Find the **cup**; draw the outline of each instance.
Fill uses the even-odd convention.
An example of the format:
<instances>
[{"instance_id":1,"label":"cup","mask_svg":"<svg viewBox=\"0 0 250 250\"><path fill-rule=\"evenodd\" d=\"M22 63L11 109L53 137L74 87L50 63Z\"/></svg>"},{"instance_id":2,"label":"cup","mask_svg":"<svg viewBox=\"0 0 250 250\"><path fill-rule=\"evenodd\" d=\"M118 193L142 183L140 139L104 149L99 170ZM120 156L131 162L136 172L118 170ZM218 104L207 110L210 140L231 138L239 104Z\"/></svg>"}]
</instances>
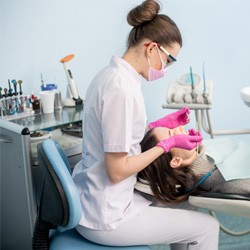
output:
<instances>
[{"instance_id":1,"label":"cup","mask_svg":"<svg viewBox=\"0 0 250 250\"><path fill-rule=\"evenodd\" d=\"M57 110L61 110L62 108L62 104L61 91L57 90L56 92L55 90L54 105L54 109Z\"/></svg>"},{"instance_id":2,"label":"cup","mask_svg":"<svg viewBox=\"0 0 250 250\"><path fill-rule=\"evenodd\" d=\"M42 109L43 113L46 114L53 113L54 111L54 100L55 92L53 91L43 91L39 93Z\"/></svg>"}]
</instances>

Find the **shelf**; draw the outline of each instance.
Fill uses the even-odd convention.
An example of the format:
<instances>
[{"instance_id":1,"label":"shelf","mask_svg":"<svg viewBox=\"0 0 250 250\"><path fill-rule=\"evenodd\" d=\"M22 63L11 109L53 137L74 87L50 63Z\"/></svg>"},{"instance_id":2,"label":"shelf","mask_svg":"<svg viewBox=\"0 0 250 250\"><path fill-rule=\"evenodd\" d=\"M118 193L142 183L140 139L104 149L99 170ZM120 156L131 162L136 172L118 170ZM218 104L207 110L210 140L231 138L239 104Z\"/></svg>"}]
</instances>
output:
<instances>
[{"instance_id":1,"label":"shelf","mask_svg":"<svg viewBox=\"0 0 250 250\"><path fill-rule=\"evenodd\" d=\"M9 122L18 124L19 125L29 128L29 132L45 129L52 129L60 126L82 121L83 114L83 106L75 108L64 108L61 110L55 111L54 113L50 114L37 114L30 116L15 119L9 120Z\"/></svg>"}]
</instances>

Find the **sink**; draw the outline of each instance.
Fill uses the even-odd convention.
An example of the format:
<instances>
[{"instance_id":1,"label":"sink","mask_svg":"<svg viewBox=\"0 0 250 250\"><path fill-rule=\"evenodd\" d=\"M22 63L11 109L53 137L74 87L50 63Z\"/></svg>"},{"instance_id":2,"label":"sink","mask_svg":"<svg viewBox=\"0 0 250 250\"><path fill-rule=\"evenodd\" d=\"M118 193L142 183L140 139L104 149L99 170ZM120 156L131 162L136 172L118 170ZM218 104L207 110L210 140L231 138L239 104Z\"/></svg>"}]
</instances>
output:
<instances>
[{"instance_id":1,"label":"sink","mask_svg":"<svg viewBox=\"0 0 250 250\"><path fill-rule=\"evenodd\" d=\"M245 104L249 107L250 107L250 86L248 87L246 87L241 90L241 97Z\"/></svg>"}]
</instances>

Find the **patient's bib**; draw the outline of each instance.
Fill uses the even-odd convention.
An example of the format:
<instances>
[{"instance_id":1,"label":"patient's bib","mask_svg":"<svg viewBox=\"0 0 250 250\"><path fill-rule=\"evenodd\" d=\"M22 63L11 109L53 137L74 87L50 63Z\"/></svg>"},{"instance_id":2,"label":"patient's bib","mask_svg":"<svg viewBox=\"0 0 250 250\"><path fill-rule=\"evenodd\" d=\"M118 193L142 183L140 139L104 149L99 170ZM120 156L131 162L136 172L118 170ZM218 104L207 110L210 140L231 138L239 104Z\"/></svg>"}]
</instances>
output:
<instances>
[{"instance_id":1,"label":"patient's bib","mask_svg":"<svg viewBox=\"0 0 250 250\"><path fill-rule=\"evenodd\" d=\"M241 179L250 178L250 145L238 140L226 138L220 138L218 139L204 140L203 144L205 145L205 150L207 155L212 158L226 181L236 179Z\"/></svg>"}]
</instances>

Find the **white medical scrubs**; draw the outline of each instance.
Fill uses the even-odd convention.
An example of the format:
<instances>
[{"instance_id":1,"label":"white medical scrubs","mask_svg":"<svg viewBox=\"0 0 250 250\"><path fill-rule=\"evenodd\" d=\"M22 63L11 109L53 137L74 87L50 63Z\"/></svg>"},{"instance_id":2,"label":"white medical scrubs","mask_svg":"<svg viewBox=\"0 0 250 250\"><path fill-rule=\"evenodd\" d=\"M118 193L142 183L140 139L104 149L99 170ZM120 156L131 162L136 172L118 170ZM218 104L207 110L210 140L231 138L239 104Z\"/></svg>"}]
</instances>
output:
<instances>
[{"instance_id":1,"label":"white medical scrubs","mask_svg":"<svg viewBox=\"0 0 250 250\"><path fill-rule=\"evenodd\" d=\"M126 152L130 155L136 155L141 153L141 149L139 144L145 134L146 124L146 114L144 101L141 90L141 77L132 66L122 59L117 57L113 57L109 65L100 72L95 78L88 89L85 101L83 125L83 152L82 159L76 166L73 173L73 177L79 192L84 213L80 223L83 226L94 229L101 230L111 230L116 228L121 224L150 204L150 202L134 192L134 185L136 181L136 174L116 184L112 184L107 176L105 169L104 152Z\"/></svg>"},{"instance_id":2,"label":"white medical scrubs","mask_svg":"<svg viewBox=\"0 0 250 250\"><path fill-rule=\"evenodd\" d=\"M83 150L82 159L76 166L73 172L73 178L79 192L83 210L83 215L77 230L82 235L89 240L103 245L116 246L167 244L172 244L172 249L179 250L186 249L193 250L218 249L219 223L209 215L187 210L160 207L156 204L152 205L150 201L134 191L134 185L136 181L136 174L116 184L112 184L106 174L104 156L105 152L127 152L130 156L140 154L141 150L139 144L144 135L146 127L146 115L144 101L141 90L141 77L130 64L118 57L113 57L109 65L100 72L95 78L88 89L85 101L83 125Z\"/></svg>"}]
</instances>

